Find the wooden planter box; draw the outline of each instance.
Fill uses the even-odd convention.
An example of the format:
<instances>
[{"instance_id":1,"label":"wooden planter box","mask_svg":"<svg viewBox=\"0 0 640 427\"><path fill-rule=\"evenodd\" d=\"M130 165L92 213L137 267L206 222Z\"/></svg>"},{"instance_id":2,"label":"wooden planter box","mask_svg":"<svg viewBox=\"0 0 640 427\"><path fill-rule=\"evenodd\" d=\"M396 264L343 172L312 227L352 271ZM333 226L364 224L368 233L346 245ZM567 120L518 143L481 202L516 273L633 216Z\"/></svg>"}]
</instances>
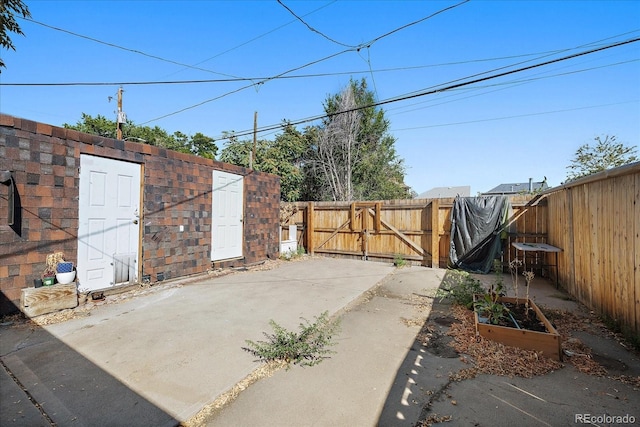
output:
<instances>
[{"instance_id":1,"label":"wooden planter box","mask_svg":"<svg viewBox=\"0 0 640 427\"><path fill-rule=\"evenodd\" d=\"M78 306L78 297L77 295L76 282L67 285L59 284L37 288L24 288L21 292L20 308L25 315L29 317L33 317L69 308L74 308Z\"/></svg>"},{"instance_id":2,"label":"wooden planter box","mask_svg":"<svg viewBox=\"0 0 640 427\"><path fill-rule=\"evenodd\" d=\"M544 356L558 361L562 361L561 338L559 334L533 301L529 300L529 307L535 311L537 317L545 326L547 332L540 332L496 325L479 322L478 312L474 310L476 331L480 336L505 345L542 352ZM499 301L516 304L516 299L511 297L500 297ZM518 305L524 304L526 300L525 298L518 298Z\"/></svg>"}]
</instances>

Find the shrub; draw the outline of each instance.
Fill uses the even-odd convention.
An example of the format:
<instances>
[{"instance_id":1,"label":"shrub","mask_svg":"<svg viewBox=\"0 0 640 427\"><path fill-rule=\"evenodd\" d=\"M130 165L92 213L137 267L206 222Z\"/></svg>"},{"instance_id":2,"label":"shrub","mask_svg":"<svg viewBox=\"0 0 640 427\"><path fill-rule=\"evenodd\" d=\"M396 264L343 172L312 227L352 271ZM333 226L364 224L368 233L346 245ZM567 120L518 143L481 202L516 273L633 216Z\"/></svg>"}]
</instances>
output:
<instances>
[{"instance_id":1,"label":"shrub","mask_svg":"<svg viewBox=\"0 0 640 427\"><path fill-rule=\"evenodd\" d=\"M480 281L471 277L469 273L463 271L453 270L449 270L443 280L441 285L435 296L441 301L447 298L451 298L455 304L461 305L470 309L473 307L474 297L475 294L483 294L486 292Z\"/></svg>"},{"instance_id":2,"label":"shrub","mask_svg":"<svg viewBox=\"0 0 640 427\"><path fill-rule=\"evenodd\" d=\"M272 320L269 321L274 333L263 333L267 340L254 342L246 339L247 346L241 348L264 362L285 362L288 369L291 364L303 366L313 366L321 362L335 352L327 348L336 344L332 340L339 331L339 319L331 320L328 315L328 311L324 311L320 316L315 317L315 322L311 323L303 318L299 326L299 332L289 331Z\"/></svg>"}]
</instances>

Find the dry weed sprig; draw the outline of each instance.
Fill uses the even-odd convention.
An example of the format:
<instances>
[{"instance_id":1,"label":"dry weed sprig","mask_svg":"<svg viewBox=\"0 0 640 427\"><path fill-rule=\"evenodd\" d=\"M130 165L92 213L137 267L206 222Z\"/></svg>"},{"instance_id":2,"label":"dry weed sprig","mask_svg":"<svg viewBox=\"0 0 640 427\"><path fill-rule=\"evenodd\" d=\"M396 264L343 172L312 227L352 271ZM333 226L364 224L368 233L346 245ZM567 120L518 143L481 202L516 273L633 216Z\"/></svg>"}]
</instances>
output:
<instances>
[{"instance_id":1,"label":"dry weed sprig","mask_svg":"<svg viewBox=\"0 0 640 427\"><path fill-rule=\"evenodd\" d=\"M525 271L524 270L523 275L525 277L526 285L526 300L525 305L526 311L528 314L529 304L529 294L530 284L533 280L535 276L535 275L533 271Z\"/></svg>"},{"instance_id":2,"label":"dry weed sprig","mask_svg":"<svg viewBox=\"0 0 640 427\"><path fill-rule=\"evenodd\" d=\"M54 276L56 272L56 268L59 262L64 262L64 252L55 252L47 255L46 260L46 267L42 274L42 277Z\"/></svg>"},{"instance_id":3,"label":"dry weed sprig","mask_svg":"<svg viewBox=\"0 0 640 427\"><path fill-rule=\"evenodd\" d=\"M517 258L516 258L509 262L509 268L512 280L515 296L515 300L516 306L518 303L518 267L521 267L523 265L523 261Z\"/></svg>"},{"instance_id":4,"label":"dry weed sprig","mask_svg":"<svg viewBox=\"0 0 640 427\"><path fill-rule=\"evenodd\" d=\"M293 215L299 211L297 207L294 203L280 202L280 211L279 218L281 226L287 225Z\"/></svg>"}]
</instances>

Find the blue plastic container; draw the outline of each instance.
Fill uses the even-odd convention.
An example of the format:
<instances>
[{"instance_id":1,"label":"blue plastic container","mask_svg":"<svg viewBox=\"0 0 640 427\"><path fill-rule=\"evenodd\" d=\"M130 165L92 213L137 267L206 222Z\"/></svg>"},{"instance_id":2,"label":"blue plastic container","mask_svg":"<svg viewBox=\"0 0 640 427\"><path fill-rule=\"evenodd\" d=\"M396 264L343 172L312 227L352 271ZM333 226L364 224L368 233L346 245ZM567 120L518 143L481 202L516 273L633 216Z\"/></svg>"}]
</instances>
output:
<instances>
[{"instance_id":1,"label":"blue plastic container","mask_svg":"<svg viewBox=\"0 0 640 427\"><path fill-rule=\"evenodd\" d=\"M57 273L68 273L72 271L73 271L73 263L71 262L61 262L57 264Z\"/></svg>"}]
</instances>

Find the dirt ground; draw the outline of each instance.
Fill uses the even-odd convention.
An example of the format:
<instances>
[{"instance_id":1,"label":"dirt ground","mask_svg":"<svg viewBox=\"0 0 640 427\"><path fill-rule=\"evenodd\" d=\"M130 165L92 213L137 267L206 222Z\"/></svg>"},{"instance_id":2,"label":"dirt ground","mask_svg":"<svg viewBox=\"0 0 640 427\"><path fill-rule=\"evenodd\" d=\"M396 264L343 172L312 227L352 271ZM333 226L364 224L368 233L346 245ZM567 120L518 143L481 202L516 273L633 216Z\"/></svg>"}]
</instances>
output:
<instances>
[{"instance_id":1,"label":"dirt ground","mask_svg":"<svg viewBox=\"0 0 640 427\"><path fill-rule=\"evenodd\" d=\"M535 352L506 346L477 336L472 311L460 306L454 306L442 311L450 311L453 315L432 316L417 336L424 341L427 351L441 357L460 357L470 367L459 374L463 377L472 377L481 373L530 378L536 375L542 375L560 368L563 364L540 356ZM639 358L640 352L620 334L612 331L594 314L586 310L575 313L562 310L544 309L545 316L552 322L562 337L563 362L573 365L578 371L596 376L603 376L629 384L640 389L640 366L629 366L623 362L607 355L599 354L579 338L583 332L613 340Z\"/></svg>"}]
</instances>

